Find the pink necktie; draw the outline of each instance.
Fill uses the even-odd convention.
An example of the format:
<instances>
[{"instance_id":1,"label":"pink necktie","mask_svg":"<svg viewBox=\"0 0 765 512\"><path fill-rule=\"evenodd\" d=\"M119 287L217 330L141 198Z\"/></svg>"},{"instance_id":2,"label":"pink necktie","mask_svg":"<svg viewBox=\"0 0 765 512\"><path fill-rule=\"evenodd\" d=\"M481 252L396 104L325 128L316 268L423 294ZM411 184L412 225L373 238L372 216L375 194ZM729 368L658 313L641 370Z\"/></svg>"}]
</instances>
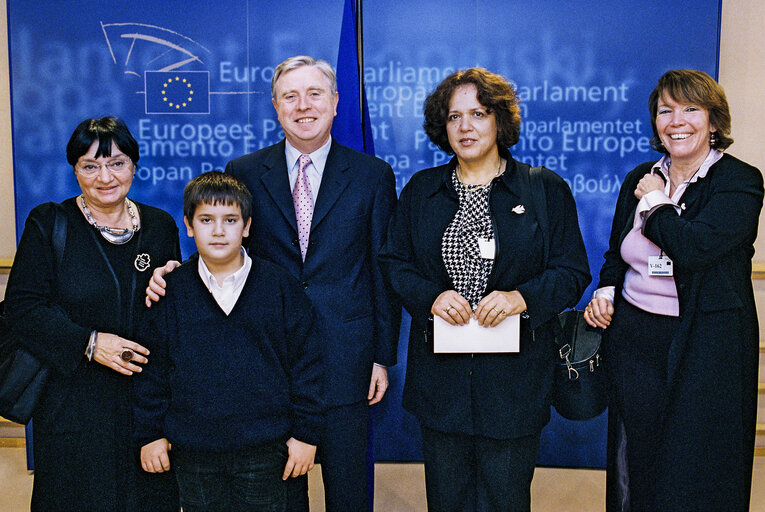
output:
<instances>
[{"instance_id":1,"label":"pink necktie","mask_svg":"<svg viewBox=\"0 0 765 512\"><path fill-rule=\"evenodd\" d=\"M299 242L302 258L305 260L309 237L311 222L314 208L311 188L306 172L306 168L311 162L310 156L303 154L299 158L299 166L297 178L293 190L293 201L296 213Z\"/></svg>"}]
</instances>

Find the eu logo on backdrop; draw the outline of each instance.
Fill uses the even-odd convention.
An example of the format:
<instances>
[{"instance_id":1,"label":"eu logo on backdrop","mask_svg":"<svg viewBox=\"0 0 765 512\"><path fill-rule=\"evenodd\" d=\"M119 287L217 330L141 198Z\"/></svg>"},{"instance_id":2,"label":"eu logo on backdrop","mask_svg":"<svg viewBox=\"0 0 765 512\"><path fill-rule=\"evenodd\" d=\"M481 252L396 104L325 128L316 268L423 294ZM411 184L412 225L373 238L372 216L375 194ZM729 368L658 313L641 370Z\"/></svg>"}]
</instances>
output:
<instances>
[{"instance_id":1,"label":"eu logo on backdrop","mask_svg":"<svg viewBox=\"0 0 765 512\"><path fill-rule=\"evenodd\" d=\"M210 113L209 102L209 71L145 71L145 105L147 114L206 114Z\"/></svg>"}]
</instances>

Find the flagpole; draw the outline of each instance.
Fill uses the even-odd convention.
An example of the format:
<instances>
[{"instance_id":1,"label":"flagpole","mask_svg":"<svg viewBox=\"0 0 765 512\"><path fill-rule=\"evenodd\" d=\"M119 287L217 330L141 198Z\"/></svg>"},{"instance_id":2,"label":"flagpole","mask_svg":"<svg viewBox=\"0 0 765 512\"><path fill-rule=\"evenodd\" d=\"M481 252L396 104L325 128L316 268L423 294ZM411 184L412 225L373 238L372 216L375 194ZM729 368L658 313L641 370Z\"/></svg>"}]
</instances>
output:
<instances>
[{"instance_id":1,"label":"flagpole","mask_svg":"<svg viewBox=\"0 0 765 512\"><path fill-rule=\"evenodd\" d=\"M359 91L359 111L361 115L362 142L366 140L366 132L368 128L366 125L364 113L364 98L365 94L364 79L364 67L363 40L362 36L363 30L362 24L363 20L362 9L363 0L355 0L356 12L356 32L358 73L359 79L358 83Z\"/></svg>"}]
</instances>

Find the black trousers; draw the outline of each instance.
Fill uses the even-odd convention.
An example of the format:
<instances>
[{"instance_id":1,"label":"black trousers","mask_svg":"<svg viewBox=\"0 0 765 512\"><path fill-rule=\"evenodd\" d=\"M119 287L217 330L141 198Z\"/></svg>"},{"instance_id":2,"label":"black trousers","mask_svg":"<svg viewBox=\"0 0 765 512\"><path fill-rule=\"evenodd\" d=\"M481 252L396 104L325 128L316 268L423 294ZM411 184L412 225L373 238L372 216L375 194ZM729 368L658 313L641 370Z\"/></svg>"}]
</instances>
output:
<instances>
[{"instance_id":1,"label":"black trousers","mask_svg":"<svg viewBox=\"0 0 765 512\"><path fill-rule=\"evenodd\" d=\"M530 487L534 472L540 437L539 433L515 439L494 439L480 436L446 433L430 429L421 424L425 467L427 501L429 512L471 512L530 511Z\"/></svg>"},{"instance_id":2,"label":"black trousers","mask_svg":"<svg viewBox=\"0 0 765 512\"><path fill-rule=\"evenodd\" d=\"M369 406L365 400L352 404L329 408L325 414L325 428L321 436L317 450L321 467L325 496L325 507L327 512L368 512L367 481L367 446L368 440Z\"/></svg>"},{"instance_id":3,"label":"black trousers","mask_svg":"<svg viewBox=\"0 0 765 512\"><path fill-rule=\"evenodd\" d=\"M609 414L607 496L607 510L623 512L656 510L651 503L655 495L655 449L660 433L658 428L663 405L668 397L667 374L668 352L675 332L680 323L680 318L647 313L624 300L619 300L611 326L606 330L605 347L605 366L611 385L611 395Z\"/></svg>"}]
</instances>

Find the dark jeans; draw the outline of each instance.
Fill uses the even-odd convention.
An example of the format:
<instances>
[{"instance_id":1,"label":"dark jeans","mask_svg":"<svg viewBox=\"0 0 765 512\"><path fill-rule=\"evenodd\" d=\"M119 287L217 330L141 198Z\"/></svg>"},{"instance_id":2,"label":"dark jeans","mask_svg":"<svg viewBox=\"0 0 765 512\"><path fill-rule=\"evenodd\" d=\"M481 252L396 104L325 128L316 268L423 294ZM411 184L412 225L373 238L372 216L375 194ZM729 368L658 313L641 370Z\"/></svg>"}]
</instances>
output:
<instances>
[{"instance_id":1,"label":"dark jeans","mask_svg":"<svg viewBox=\"0 0 765 512\"><path fill-rule=\"evenodd\" d=\"M308 511L307 475L282 481L282 476L288 456L286 444L281 440L256 447L225 453L198 452L176 448L173 452L173 461L180 494L180 500L184 512L229 511L277 512Z\"/></svg>"},{"instance_id":2,"label":"dark jeans","mask_svg":"<svg viewBox=\"0 0 765 512\"><path fill-rule=\"evenodd\" d=\"M534 472L540 437L539 433L515 439L493 439L480 436L439 432L421 425L425 468L427 504L429 512L475 512L530 511L530 487Z\"/></svg>"}]
</instances>

